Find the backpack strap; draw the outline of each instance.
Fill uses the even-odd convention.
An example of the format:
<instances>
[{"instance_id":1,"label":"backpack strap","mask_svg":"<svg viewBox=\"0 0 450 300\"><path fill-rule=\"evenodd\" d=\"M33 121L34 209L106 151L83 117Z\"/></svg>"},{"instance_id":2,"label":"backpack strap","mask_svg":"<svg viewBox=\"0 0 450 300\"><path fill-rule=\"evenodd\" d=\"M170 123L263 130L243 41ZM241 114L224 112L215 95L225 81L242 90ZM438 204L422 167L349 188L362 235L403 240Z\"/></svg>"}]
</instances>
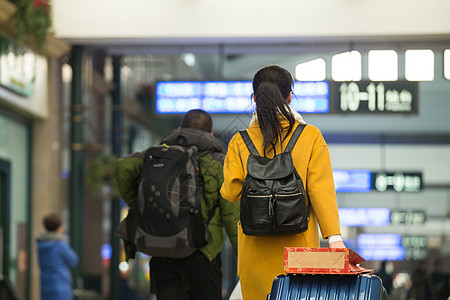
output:
<instances>
[{"instance_id":1,"label":"backpack strap","mask_svg":"<svg viewBox=\"0 0 450 300\"><path fill-rule=\"evenodd\" d=\"M241 131L239 131L239 132L245 143L251 154L256 156L260 156L260 155L252 141L248 134L249 133L245 130Z\"/></svg>"},{"instance_id":2,"label":"backpack strap","mask_svg":"<svg viewBox=\"0 0 450 300\"><path fill-rule=\"evenodd\" d=\"M210 211L208 215L208 218L205 224L207 225L205 226L208 226L215 213L218 206L219 206L220 198L214 203L214 205L213 207Z\"/></svg>"},{"instance_id":3,"label":"backpack strap","mask_svg":"<svg viewBox=\"0 0 450 300\"><path fill-rule=\"evenodd\" d=\"M139 208L138 207L138 200L136 200L136 201L129 205L128 212L128 214L126 218L126 223L125 223L128 240L123 240L126 252L127 259L128 258L135 258L136 246L134 243L135 238L138 225L138 216L137 216Z\"/></svg>"},{"instance_id":4,"label":"backpack strap","mask_svg":"<svg viewBox=\"0 0 450 300\"><path fill-rule=\"evenodd\" d=\"M301 134L306 124L299 124L294 131L284 151L284 152L288 152L292 151L292 150Z\"/></svg>"},{"instance_id":5,"label":"backpack strap","mask_svg":"<svg viewBox=\"0 0 450 300\"><path fill-rule=\"evenodd\" d=\"M287 146L286 147L284 152L288 152L292 151L292 150L295 145L297 141L307 124L299 124L294 131L289 141ZM309 196L307 196L308 203L307 208L307 218L309 222L311 207L311 202L309 198ZM305 187L305 191L307 195L307 187Z\"/></svg>"}]
</instances>

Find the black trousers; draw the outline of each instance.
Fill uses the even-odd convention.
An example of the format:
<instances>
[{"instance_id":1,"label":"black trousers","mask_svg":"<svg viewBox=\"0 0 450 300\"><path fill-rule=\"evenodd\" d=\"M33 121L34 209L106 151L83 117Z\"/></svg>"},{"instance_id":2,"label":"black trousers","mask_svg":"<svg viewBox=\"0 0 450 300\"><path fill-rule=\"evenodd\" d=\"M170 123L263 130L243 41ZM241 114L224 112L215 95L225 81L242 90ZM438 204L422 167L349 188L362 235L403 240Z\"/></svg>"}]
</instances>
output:
<instances>
[{"instance_id":1,"label":"black trousers","mask_svg":"<svg viewBox=\"0 0 450 300\"><path fill-rule=\"evenodd\" d=\"M156 292L157 300L222 300L222 281L221 260L220 253L211 263L208 259L202 252L196 251L191 255L182 259L172 259L152 257L150 261L150 272L152 293Z\"/></svg>"}]
</instances>

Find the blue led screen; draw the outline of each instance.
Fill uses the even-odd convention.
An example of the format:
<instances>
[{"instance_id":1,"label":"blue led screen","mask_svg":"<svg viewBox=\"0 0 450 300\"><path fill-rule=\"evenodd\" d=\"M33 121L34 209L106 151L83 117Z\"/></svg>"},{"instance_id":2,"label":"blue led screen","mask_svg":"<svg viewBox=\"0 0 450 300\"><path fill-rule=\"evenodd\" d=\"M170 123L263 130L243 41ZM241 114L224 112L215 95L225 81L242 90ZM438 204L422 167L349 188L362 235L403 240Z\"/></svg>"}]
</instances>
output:
<instances>
[{"instance_id":1,"label":"blue led screen","mask_svg":"<svg viewBox=\"0 0 450 300\"><path fill-rule=\"evenodd\" d=\"M291 105L294 109L301 113L327 113L329 110L329 83L325 81L309 82L302 82L296 81L294 85L294 89L292 98Z\"/></svg>"},{"instance_id":2,"label":"blue led screen","mask_svg":"<svg viewBox=\"0 0 450 300\"><path fill-rule=\"evenodd\" d=\"M163 81L156 84L156 112L160 114L180 114L192 109L202 109L210 113L250 113L254 111L254 104L252 100L252 96L253 90L251 81ZM329 111L329 83L325 81L319 81L317 82L295 82L291 106L298 111L302 113L325 113Z\"/></svg>"},{"instance_id":3,"label":"blue led screen","mask_svg":"<svg viewBox=\"0 0 450 300\"><path fill-rule=\"evenodd\" d=\"M390 208L339 208L339 218L341 226L353 227L376 226L386 226L390 225Z\"/></svg>"},{"instance_id":4,"label":"blue led screen","mask_svg":"<svg viewBox=\"0 0 450 300\"><path fill-rule=\"evenodd\" d=\"M402 245L402 238L401 234L377 234L365 233L363 234L359 234L357 239L358 247L358 254L363 258L368 261L378 261L389 260L394 261L403 260L405 257L405 249Z\"/></svg>"},{"instance_id":5,"label":"blue led screen","mask_svg":"<svg viewBox=\"0 0 450 300\"><path fill-rule=\"evenodd\" d=\"M368 170L344 170L333 170L333 177L334 179L336 192L370 192L372 187L371 172Z\"/></svg>"},{"instance_id":6,"label":"blue led screen","mask_svg":"<svg viewBox=\"0 0 450 300\"><path fill-rule=\"evenodd\" d=\"M358 248L357 253L363 258L367 261L402 261L405 257L405 248L401 246L394 246L387 248Z\"/></svg>"}]
</instances>

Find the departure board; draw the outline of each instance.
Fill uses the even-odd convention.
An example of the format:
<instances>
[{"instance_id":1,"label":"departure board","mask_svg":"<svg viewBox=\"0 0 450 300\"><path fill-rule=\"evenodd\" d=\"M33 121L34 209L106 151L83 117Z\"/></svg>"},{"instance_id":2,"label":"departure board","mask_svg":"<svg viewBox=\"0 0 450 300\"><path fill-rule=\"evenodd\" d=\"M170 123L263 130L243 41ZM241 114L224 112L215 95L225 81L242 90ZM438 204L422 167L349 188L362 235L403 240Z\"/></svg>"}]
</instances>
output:
<instances>
[{"instance_id":1,"label":"departure board","mask_svg":"<svg viewBox=\"0 0 450 300\"><path fill-rule=\"evenodd\" d=\"M156 84L156 112L160 114L181 114L193 109L201 109L211 113L233 113L237 114L242 113L250 113L254 111L255 107L252 97L253 94L252 81L163 81ZM329 109L329 83L325 81L317 82L295 82L294 87L291 105L294 109L301 113L326 113Z\"/></svg>"}]
</instances>

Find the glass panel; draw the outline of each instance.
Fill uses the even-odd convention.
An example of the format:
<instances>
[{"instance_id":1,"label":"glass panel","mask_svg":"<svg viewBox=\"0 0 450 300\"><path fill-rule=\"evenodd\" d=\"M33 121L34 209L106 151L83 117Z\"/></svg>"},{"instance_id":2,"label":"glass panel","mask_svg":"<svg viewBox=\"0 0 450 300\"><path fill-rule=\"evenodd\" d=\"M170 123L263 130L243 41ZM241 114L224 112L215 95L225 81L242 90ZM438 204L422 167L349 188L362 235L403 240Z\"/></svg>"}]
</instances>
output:
<instances>
[{"instance_id":1,"label":"glass panel","mask_svg":"<svg viewBox=\"0 0 450 300\"><path fill-rule=\"evenodd\" d=\"M26 290L26 274L28 271L29 259L27 251L27 234L28 222L29 168L29 156L28 129L27 125L12 118L0 115L0 140L4 141L0 143L0 159L8 161L10 166L10 201L9 224L6 224L5 228L9 228L9 232L4 234L9 236L9 250L8 268L9 278L18 294L19 299L24 299Z\"/></svg>"},{"instance_id":2,"label":"glass panel","mask_svg":"<svg viewBox=\"0 0 450 300\"><path fill-rule=\"evenodd\" d=\"M7 181L6 174L2 171L4 170L0 169L0 274L4 274L7 275L7 271L3 268L7 266L4 263L4 255L6 251L5 251L4 247L5 243L4 244L5 239L4 230L6 227L6 222L5 218L4 213L6 209L6 200L7 192L6 190L7 186ZM0 163L1 165L1 160Z\"/></svg>"}]
</instances>

